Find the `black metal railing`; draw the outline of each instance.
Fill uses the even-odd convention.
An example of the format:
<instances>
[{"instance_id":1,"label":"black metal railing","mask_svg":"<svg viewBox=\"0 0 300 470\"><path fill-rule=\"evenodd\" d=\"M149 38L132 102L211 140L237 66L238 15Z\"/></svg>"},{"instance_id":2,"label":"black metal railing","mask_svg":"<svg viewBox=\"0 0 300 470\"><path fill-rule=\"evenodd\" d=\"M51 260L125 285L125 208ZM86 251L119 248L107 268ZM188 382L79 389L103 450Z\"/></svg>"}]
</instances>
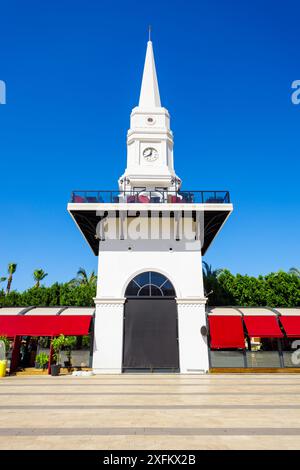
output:
<instances>
[{"instance_id":1,"label":"black metal railing","mask_svg":"<svg viewBox=\"0 0 300 470\"><path fill-rule=\"evenodd\" d=\"M204 203L219 204L230 203L229 191L166 191L162 190L148 191L147 190L131 191L87 190L74 190L71 195L71 202L74 203L160 203Z\"/></svg>"}]
</instances>

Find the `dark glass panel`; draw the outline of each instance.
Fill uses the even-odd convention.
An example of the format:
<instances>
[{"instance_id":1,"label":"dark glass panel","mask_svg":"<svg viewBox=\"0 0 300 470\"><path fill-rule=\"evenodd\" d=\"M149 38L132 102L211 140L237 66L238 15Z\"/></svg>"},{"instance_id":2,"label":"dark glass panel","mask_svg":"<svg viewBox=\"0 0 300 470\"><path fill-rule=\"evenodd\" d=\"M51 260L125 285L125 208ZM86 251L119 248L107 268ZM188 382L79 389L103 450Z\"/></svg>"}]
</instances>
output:
<instances>
[{"instance_id":1,"label":"dark glass panel","mask_svg":"<svg viewBox=\"0 0 300 470\"><path fill-rule=\"evenodd\" d=\"M154 284L160 287L167 279L166 277L159 273L155 272L151 272L151 284Z\"/></svg>"},{"instance_id":2,"label":"dark glass panel","mask_svg":"<svg viewBox=\"0 0 300 470\"><path fill-rule=\"evenodd\" d=\"M173 286L170 281L168 281L161 287L164 296L175 296L175 291L173 287Z\"/></svg>"},{"instance_id":3,"label":"dark glass panel","mask_svg":"<svg viewBox=\"0 0 300 470\"><path fill-rule=\"evenodd\" d=\"M243 368L245 363L244 362L244 356L242 351L236 350L210 350L211 366L214 367L232 367Z\"/></svg>"},{"instance_id":4,"label":"dark glass panel","mask_svg":"<svg viewBox=\"0 0 300 470\"><path fill-rule=\"evenodd\" d=\"M128 286L126 290L125 296L137 296L138 294L139 288L135 282L133 281L131 281Z\"/></svg>"},{"instance_id":5,"label":"dark glass panel","mask_svg":"<svg viewBox=\"0 0 300 470\"><path fill-rule=\"evenodd\" d=\"M144 272L135 277L129 284L124 295L129 296L150 296L159 297L163 296L174 297L175 295L175 291L172 284L166 277L159 273L155 272Z\"/></svg>"},{"instance_id":6,"label":"dark glass panel","mask_svg":"<svg viewBox=\"0 0 300 470\"><path fill-rule=\"evenodd\" d=\"M141 287L145 285L150 283L149 277L150 273L151 272L143 272L135 277L134 279Z\"/></svg>"},{"instance_id":7,"label":"dark glass panel","mask_svg":"<svg viewBox=\"0 0 300 470\"><path fill-rule=\"evenodd\" d=\"M292 337L294 338L285 338L281 340L282 348L284 363L284 367L286 367L299 368L300 366L300 348L299 350L300 342L300 338Z\"/></svg>"},{"instance_id":8,"label":"dark glass panel","mask_svg":"<svg viewBox=\"0 0 300 470\"><path fill-rule=\"evenodd\" d=\"M145 286L140 289L140 290L138 295L141 296L150 296L150 286L148 285Z\"/></svg>"},{"instance_id":9,"label":"dark glass panel","mask_svg":"<svg viewBox=\"0 0 300 470\"><path fill-rule=\"evenodd\" d=\"M158 287L152 284L151 287L151 296L161 296L163 295L161 289Z\"/></svg>"}]
</instances>

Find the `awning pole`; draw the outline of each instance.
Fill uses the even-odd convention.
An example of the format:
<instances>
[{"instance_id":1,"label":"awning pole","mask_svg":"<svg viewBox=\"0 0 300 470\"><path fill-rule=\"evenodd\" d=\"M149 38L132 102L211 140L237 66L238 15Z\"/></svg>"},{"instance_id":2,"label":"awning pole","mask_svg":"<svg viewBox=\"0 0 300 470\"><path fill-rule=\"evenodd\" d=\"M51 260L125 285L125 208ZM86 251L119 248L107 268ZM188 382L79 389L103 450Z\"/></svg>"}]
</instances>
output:
<instances>
[{"instance_id":1,"label":"awning pole","mask_svg":"<svg viewBox=\"0 0 300 470\"><path fill-rule=\"evenodd\" d=\"M16 336L14 337L12 353L11 358L10 369L10 373L16 371L19 364L20 356L21 336Z\"/></svg>"}]
</instances>

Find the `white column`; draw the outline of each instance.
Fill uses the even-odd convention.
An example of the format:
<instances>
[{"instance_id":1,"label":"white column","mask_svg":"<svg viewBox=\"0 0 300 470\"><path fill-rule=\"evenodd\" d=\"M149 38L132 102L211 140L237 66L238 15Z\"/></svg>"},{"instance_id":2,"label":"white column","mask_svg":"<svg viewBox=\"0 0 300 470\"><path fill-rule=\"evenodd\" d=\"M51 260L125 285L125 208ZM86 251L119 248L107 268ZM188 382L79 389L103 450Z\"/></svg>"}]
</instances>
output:
<instances>
[{"instance_id":1,"label":"white column","mask_svg":"<svg viewBox=\"0 0 300 470\"><path fill-rule=\"evenodd\" d=\"M208 352L207 337L201 334L201 327L206 325L205 307L206 299L177 299L178 317L179 351L180 369L181 373L205 373L209 370Z\"/></svg>"},{"instance_id":2,"label":"white column","mask_svg":"<svg viewBox=\"0 0 300 470\"><path fill-rule=\"evenodd\" d=\"M94 299L96 306L95 320L94 339L93 364L93 370L95 374L115 373L122 373L123 339L124 298L120 299L101 299L97 298Z\"/></svg>"}]
</instances>

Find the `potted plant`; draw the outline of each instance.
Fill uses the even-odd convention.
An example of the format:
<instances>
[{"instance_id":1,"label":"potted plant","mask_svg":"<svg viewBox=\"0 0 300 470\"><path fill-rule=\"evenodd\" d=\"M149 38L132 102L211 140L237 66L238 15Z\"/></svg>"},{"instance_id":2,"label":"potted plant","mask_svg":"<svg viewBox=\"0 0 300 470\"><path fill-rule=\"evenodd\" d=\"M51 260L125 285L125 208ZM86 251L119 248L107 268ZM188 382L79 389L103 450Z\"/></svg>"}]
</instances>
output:
<instances>
[{"instance_id":1,"label":"potted plant","mask_svg":"<svg viewBox=\"0 0 300 470\"><path fill-rule=\"evenodd\" d=\"M76 340L76 336L66 336L64 342L64 350L66 351L67 361L64 361L64 365L69 368L72 367L72 350L76 344L77 338Z\"/></svg>"},{"instance_id":2,"label":"potted plant","mask_svg":"<svg viewBox=\"0 0 300 470\"><path fill-rule=\"evenodd\" d=\"M48 355L44 352L40 352L36 357L35 362L35 367L39 369L46 369L49 359Z\"/></svg>"},{"instance_id":3,"label":"potted plant","mask_svg":"<svg viewBox=\"0 0 300 470\"><path fill-rule=\"evenodd\" d=\"M7 338L8 337L1 336L0 339L0 377L5 377L6 373L6 368L7 364L6 357L6 353L9 347L9 342Z\"/></svg>"},{"instance_id":4,"label":"potted plant","mask_svg":"<svg viewBox=\"0 0 300 470\"><path fill-rule=\"evenodd\" d=\"M62 334L56 338L55 337L52 341L53 353L53 358L55 362L55 363L51 365L51 375L54 376L58 376L60 372L60 352L64 345L65 340L65 336Z\"/></svg>"}]
</instances>

